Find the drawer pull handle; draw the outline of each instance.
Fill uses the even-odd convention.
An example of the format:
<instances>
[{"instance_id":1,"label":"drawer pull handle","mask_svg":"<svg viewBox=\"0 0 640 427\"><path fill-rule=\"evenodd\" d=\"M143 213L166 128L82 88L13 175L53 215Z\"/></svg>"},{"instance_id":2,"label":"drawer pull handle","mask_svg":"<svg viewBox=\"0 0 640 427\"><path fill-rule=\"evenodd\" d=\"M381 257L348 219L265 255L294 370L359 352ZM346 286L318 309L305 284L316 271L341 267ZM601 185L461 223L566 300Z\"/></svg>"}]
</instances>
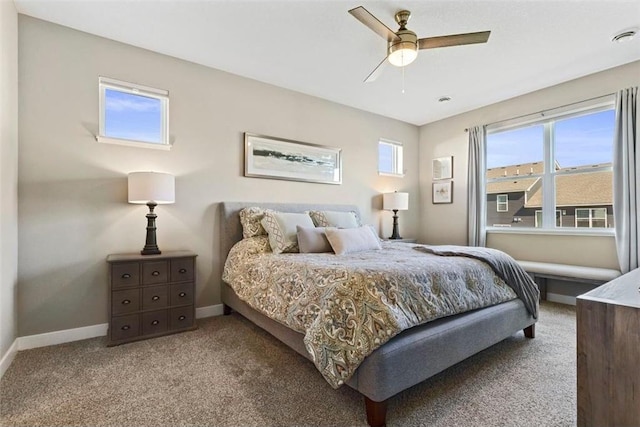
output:
<instances>
[{"instance_id":1,"label":"drawer pull handle","mask_svg":"<svg viewBox=\"0 0 640 427\"><path fill-rule=\"evenodd\" d=\"M185 297L186 295L186 293L184 292L180 292L179 295L179 297Z\"/></svg>"},{"instance_id":2,"label":"drawer pull handle","mask_svg":"<svg viewBox=\"0 0 640 427\"><path fill-rule=\"evenodd\" d=\"M127 279L131 278L131 275L127 273L123 274L122 274L121 278L126 279Z\"/></svg>"},{"instance_id":3,"label":"drawer pull handle","mask_svg":"<svg viewBox=\"0 0 640 427\"><path fill-rule=\"evenodd\" d=\"M155 320L151 322L152 326L153 324L154 326L159 324L160 322L157 320Z\"/></svg>"},{"instance_id":4,"label":"drawer pull handle","mask_svg":"<svg viewBox=\"0 0 640 427\"><path fill-rule=\"evenodd\" d=\"M184 315L180 315L182 316L179 316L178 320L181 321L185 320L186 318L186 316Z\"/></svg>"},{"instance_id":5,"label":"drawer pull handle","mask_svg":"<svg viewBox=\"0 0 640 427\"><path fill-rule=\"evenodd\" d=\"M120 328L125 331L130 329L130 326L129 325L125 325Z\"/></svg>"},{"instance_id":6,"label":"drawer pull handle","mask_svg":"<svg viewBox=\"0 0 640 427\"><path fill-rule=\"evenodd\" d=\"M159 276L160 274L160 272L158 271L154 271L150 274L153 276Z\"/></svg>"},{"instance_id":7,"label":"drawer pull handle","mask_svg":"<svg viewBox=\"0 0 640 427\"><path fill-rule=\"evenodd\" d=\"M127 299L123 300L122 303L123 305L127 305L131 303L131 301Z\"/></svg>"},{"instance_id":8,"label":"drawer pull handle","mask_svg":"<svg viewBox=\"0 0 640 427\"><path fill-rule=\"evenodd\" d=\"M160 299L160 297L156 295L151 298L153 301L156 301Z\"/></svg>"},{"instance_id":9,"label":"drawer pull handle","mask_svg":"<svg viewBox=\"0 0 640 427\"><path fill-rule=\"evenodd\" d=\"M188 271L184 268L180 268L182 269L179 269L179 273L182 274L186 273Z\"/></svg>"}]
</instances>

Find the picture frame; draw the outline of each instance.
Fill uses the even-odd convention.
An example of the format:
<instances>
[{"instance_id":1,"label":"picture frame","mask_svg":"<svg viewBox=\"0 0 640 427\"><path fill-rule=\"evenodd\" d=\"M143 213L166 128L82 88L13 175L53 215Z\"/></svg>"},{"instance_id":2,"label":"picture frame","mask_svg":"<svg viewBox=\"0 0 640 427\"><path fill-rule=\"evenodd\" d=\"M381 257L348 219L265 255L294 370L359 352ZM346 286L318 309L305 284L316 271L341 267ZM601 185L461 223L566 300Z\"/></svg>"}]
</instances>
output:
<instances>
[{"instance_id":1,"label":"picture frame","mask_svg":"<svg viewBox=\"0 0 640 427\"><path fill-rule=\"evenodd\" d=\"M249 177L331 184L342 184L342 162L341 149L333 147L308 143L245 132L244 137L245 164L244 171L244 176Z\"/></svg>"},{"instance_id":2,"label":"picture frame","mask_svg":"<svg viewBox=\"0 0 640 427\"><path fill-rule=\"evenodd\" d=\"M441 157L433 160L433 180L453 179L453 156L447 156L445 157Z\"/></svg>"},{"instance_id":3,"label":"picture frame","mask_svg":"<svg viewBox=\"0 0 640 427\"><path fill-rule=\"evenodd\" d=\"M432 204L449 204L453 203L453 181L448 181L444 182L434 182L432 185Z\"/></svg>"}]
</instances>

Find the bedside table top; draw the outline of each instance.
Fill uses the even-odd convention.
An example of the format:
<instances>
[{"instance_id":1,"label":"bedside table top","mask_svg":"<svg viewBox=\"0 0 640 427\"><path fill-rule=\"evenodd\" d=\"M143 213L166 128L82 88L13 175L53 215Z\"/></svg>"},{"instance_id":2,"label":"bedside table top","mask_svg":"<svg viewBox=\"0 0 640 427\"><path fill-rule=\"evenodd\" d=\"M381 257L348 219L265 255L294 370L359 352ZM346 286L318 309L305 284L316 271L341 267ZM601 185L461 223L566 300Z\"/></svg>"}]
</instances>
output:
<instances>
[{"instance_id":1,"label":"bedside table top","mask_svg":"<svg viewBox=\"0 0 640 427\"><path fill-rule=\"evenodd\" d=\"M384 241L393 242L413 243L417 243L417 239L415 238L403 238L397 239L383 238Z\"/></svg>"},{"instance_id":2,"label":"bedside table top","mask_svg":"<svg viewBox=\"0 0 640 427\"><path fill-rule=\"evenodd\" d=\"M134 261L147 260L166 259L171 258L194 257L198 256L194 252L186 250L180 250L178 251L164 251L160 254L154 255L142 255L139 253L111 254L107 256L107 262Z\"/></svg>"}]
</instances>

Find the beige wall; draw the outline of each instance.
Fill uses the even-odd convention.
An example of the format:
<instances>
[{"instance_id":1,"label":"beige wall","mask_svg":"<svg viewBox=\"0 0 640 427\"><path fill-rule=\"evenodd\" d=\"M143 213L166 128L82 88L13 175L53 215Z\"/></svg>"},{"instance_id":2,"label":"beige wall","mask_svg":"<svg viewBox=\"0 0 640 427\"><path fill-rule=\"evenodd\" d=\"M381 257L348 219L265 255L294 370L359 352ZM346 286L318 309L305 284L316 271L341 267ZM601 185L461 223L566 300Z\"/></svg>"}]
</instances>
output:
<instances>
[{"instance_id":1,"label":"beige wall","mask_svg":"<svg viewBox=\"0 0 640 427\"><path fill-rule=\"evenodd\" d=\"M105 258L109 253L138 252L144 244L146 207L126 204L126 174L131 171L152 170L176 174L176 204L158 206L158 242L161 249L190 249L198 253L197 307L219 304L219 284L218 203L223 200L301 202L354 203L360 206L364 220L390 234L391 214L379 211L381 191L404 190L411 194L411 210L401 214L401 233L408 237L417 235L419 210L418 173L418 130L415 126L87 34L21 15L19 22L20 71L19 244L19 336L98 324L107 322L107 272ZM92 135L98 127L98 75L169 90L171 99L170 132L176 143L170 152L96 143ZM243 177L243 135L245 131L343 148L343 184L339 186L249 178ZM377 141L381 137L404 142L406 170L404 179L377 176Z\"/></svg>"},{"instance_id":2,"label":"beige wall","mask_svg":"<svg viewBox=\"0 0 640 427\"><path fill-rule=\"evenodd\" d=\"M16 337L17 327L17 239L18 233L17 210L18 204L17 200L18 132L18 14L12 1L0 1L0 172L0 336L0 359L4 356Z\"/></svg>"},{"instance_id":3,"label":"beige wall","mask_svg":"<svg viewBox=\"0 0 640 427\"><path fill-rule=\"evenodd\" d=\"M420 239L429 244L467 244L467 193L468 135L464 129L472 126L487 124L568 104L615 92L620 89L640 84L640 61L632 63L541 90L423 126L420 130L420 163L423 167L420 172L420 185L422 201ZM525 234L493 234L488 237L488 246L504 250L518 258L536 261L551 261L562 263L617 268L617 262L613 237L555 236L550 235L536 236ZM454 155L454 203L447 205L431 205L432 158Z\"/></svg>"}]
</instances>

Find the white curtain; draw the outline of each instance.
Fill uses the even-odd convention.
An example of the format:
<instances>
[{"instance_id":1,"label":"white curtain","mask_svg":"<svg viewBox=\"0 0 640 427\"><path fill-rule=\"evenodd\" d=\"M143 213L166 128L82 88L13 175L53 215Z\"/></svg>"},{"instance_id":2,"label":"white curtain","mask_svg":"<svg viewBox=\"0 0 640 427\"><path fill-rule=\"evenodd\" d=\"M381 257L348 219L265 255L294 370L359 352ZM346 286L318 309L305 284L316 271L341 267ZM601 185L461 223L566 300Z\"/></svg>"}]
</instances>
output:
<instances>
[{"instance_id":1,"label":"white curtain","mask_svg":"<svg viewBox=\"0 0 640 427\"><path fill-rule=\"evenodd\" d=\"M484 126L477 126L469 129L469 154L468 158L469 162L468 173L468 246L486 246L486 193L485 189L486 159L486 130Z\"/></svg>"},{"instance_id":2,"label":"white curtain","mask_svg":"<svg viewBox=\"0 0 640 427\"><path fill-rule=\"evenodd\" d=\"M640 154L640 147L638 143L638 86L618 91L616 102L616 121L614 147L614 220L615 225L617 254L621 271L623 274L639 267L640 261L639 244L640 236L638 216L640 212Z\"/></svg>"}]
</instances>

